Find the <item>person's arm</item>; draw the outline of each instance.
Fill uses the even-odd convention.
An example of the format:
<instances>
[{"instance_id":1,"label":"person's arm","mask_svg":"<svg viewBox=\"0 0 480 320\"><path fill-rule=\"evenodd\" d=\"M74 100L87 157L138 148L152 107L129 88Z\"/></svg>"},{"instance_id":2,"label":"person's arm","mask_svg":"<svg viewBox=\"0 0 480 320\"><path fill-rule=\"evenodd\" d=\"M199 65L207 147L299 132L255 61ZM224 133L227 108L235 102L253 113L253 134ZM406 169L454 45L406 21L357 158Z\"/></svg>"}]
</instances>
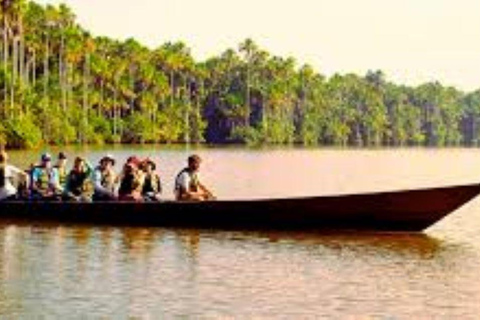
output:
<instances>
[{"instance_id":1,"label":"person's arm","mask_svg":"<svg viewBox=\"0 0 480 320\"><path fill-rule=\"evenodd\" d=\"M216 198L210 190L201 182L203 179L202 180L200 176L197 172L198 185L200 192L199 192L204 198L204 200L215 200Z\"/></svg>"},{"instance_id":2,"label":"person's arm","mask_svg":"<svg viewBox=\"0 0 480 320\"><path fill-rule=\"evenodd\" d=\"M87 161L84 162L85 166L85 172L88 177L92 177L93 175L94 170L92 165Z\"/></svg>"},{"instance_id":3,"label":"person's arm","mask_svg":"<svg viewBox=\"0 0 480 320\"><path fill-rule=\"evenodd\" d=\"M31 174L32 179L31 183L31 187L32 191L41 192L39 191L37 183L38 183L39 175L40 173L38 168L33 168Z\"/></svg>"},{"instance_id":4,"label":"person's arm","mask_svg":"<svg viewBox=\"0 0 480 320\"><path fill-rule=\"evenodd\" d=\"M95 170L93 173L93 181L95 192L97 192L102 194L111 193L105 188L104 188L101 182L102 178L102 174L101 174L100 170Z\"/></svg>"},{"instance_id":5,"label":"person's arm","mask_svg":"<svg viewBox=\"0 0 480 320\"><path fill-rule=\"evenodd\" d=\"M65 196L69 198L67 199L76 199L75 195L72 193L71 186L72 182L71 181L71 174L72 173L68 174L66 181L66 185L63 193L64 193Z\"/></svg>"},{"instance_id":6,"label":"person's arm","mask_svg":"<svg viewBox=\"0 0 480 320\"><path fill-rule=\"evenodd\" d=\"M216 198L210 190L204 185L200 183L199 182L199 187L202 191L208 200L215 200Z\"/></svg>"},{"instance_id":7,"label":"person's arm","mask_svg":"<svg viewBox=\"0 0 480 320\"><path fill-rule=\"evenodd\" d=\"M62 193L64 191L64 187L60 185L60 176L59 169L56 168L52 169L52 170L50 182L51 187L54 192Z\"/></svg>"},{"instance_id":8,"label":"person's arm","mask_svg":"<svg viewBox=\"0 0 480 320\"><path fill-rule=\"evenodd\" d=\"M10 171L13 175L16 175L20 183L28 183L28 174L24 171L14 166L10 165L8 165L8 167Z\"/></svg>"},{"instance_id":9,"label":"person's arm","mask_svg":"<svg viewBox=\"0 0 480 320\"><path fill-rule=\"evenodd\" d=\"M199 201L204 200L203 194L202 192L198 192L190 191L188 186L189 186L191 177L190 179L189 175L185 172L179 176L179 191L180 193L178 197L178 200L191 201Z\"/></svg>"}]
</instances>

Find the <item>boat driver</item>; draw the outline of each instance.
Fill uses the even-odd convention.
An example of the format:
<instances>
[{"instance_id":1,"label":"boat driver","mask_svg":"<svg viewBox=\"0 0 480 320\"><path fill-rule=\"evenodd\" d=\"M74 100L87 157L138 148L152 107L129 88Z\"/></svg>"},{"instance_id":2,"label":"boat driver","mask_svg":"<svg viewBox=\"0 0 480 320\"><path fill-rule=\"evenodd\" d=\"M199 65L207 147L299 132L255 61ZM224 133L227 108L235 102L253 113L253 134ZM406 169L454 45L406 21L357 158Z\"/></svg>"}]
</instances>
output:
<instances>
[{"instance_id":1,"label":"boat driver","mask_svg":"<svg viewBox=\"0 0 480 320\"><path fill-rule=\"evenodd\" d=\"M177 176L175 180L175 194L177 201L196 201L215 200L213 193L202 184L199 178L199 171L201 162L201 158L197 155L193 155L188 158L188 166L181 171Z\"/></svg>"}]
</instances>

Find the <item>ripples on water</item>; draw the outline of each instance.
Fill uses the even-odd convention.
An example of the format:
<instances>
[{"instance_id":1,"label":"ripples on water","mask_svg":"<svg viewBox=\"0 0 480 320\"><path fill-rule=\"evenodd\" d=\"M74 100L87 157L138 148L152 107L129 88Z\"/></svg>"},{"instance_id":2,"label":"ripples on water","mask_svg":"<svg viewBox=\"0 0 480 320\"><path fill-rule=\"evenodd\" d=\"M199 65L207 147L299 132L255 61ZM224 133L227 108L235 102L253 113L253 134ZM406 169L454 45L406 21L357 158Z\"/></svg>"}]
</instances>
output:
<instances>
[{"instance_id":1,"label":"ripples on water","mask_svg":"<svg viewBox=\"0 0 480 320\"><path fill-rule=\"evenodd\" d=\"M0 225L0 318L57 318L70 319L99 318L103 319L214 318L301 319L310 318L360 319L477 319L480 312L480 287L478 283L480 260L480 200L475 200L423 234L324 234L207 231L152 228L106 228L83 226L4 223ZM213 168L209 177L224 196L238 197L254 190L266 195L271 173L257 169L276 159L276 167L291 168L292 163L299 163L294 170L298 173L297 190L286 190L276 185L269 188L276 195L312 193L320 188L326 193L375 189L394 189L407 185L450 184L455 182L476 181L480 174L474 163L480 163L480 156L471 151L436 152L436 164L417 162L424 157L422 152L389 153L385 152L360 153L356 162L349 161L350 153L334 156L335 151L293 154L243 154L215 151L203 153L218 160L227 154L227 162L238 165L247 159L260 158L255 167L249 160L241 170L257 170L253 176L228 176L229 166L225 164ZM166 172L174 172L185 153L160 154ZM263 175L259 183L252 183L261 171ZM322 183L314 182L321 175ZM437 175L445 171L443 179ZM335 176L340 178L335 186Z\"/></svg>"},{"instance_id":2,"label":"ripples on water","mask_svg":"<svg viewBox=\"0 0 480 320\"><path fill-rule=\"evenodd\" d=\"M131 317L150 319L162 317L213 318L299 318L325 316L340 318L418 318L473 319L478 313L480 299L477 274L480 258L476 250L460 244L451 244L427 235L325 234L214 232L190 230L130 229L53 226L4 225L0 227L0 316L11 318L34 316L65 318L108 316L115 319Z\"/></svg>"}]
</instances>

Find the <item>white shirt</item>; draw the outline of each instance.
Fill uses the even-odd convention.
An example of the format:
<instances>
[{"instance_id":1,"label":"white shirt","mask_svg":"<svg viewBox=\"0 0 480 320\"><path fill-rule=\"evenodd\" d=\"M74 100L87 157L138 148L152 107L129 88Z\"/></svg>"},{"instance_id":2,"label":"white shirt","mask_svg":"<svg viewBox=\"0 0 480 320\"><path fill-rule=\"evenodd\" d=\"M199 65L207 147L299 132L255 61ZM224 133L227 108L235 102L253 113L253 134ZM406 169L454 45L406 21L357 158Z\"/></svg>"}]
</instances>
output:
<instances>
[{"instance_id":1,"label":"white shirt","mask_svg":"<svg viewBox=\"0 0 480 320\"><path fill-rule=\"evenodd\" d=\"M6 165L5 170L5 183L4 187L0 188L0 200L2 200L14 195L17 193L17 189L12 183L12 179L16 178L18 175L23 173L23 171L15 167L10 165Z\"/></svg>"},{"instance_id":2,"label":"white shirt","mask_svg":"<svg viewBox=\"0 0 480 320\"><path fill-rule=\"evenodd\" d=\"M183 171L178 177L176 183L177 185L185 190L189 190L189 188L192 178L191 180L191 176L187 171ZM197 176L197 180L200 181L199 173L197 172L194 174Z\"/></svg>"}]
</instances>

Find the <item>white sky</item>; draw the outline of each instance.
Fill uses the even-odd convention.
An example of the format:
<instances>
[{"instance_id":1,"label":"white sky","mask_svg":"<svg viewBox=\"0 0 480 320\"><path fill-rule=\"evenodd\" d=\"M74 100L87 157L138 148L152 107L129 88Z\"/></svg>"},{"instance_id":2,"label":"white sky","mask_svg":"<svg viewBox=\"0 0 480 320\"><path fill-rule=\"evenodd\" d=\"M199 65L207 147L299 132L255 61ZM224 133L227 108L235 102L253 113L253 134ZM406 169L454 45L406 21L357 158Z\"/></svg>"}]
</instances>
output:
<instances>
[{"instance_id":1,"label":"white sky","mask_svg":"<svg viewBox=\"0 0 480 320\"><path fill-rule=\"evenodd\" d=\"M411 85L434 80L468 91L480 88L480 0L474 0L153 0L37 0L37 2L58 4L64 2L74 10L81 24L95 35L103 35L121 39L132 37L151 47L157 46L167 41L184 41L192 50L194 57L201 59L218 54L229 48L237 48L241 41L249 37L272 54L295 57L299 63L310 63L320 72L329 76L336 72L365 74L367 70L382 69L390 80Z\"/></svg>"}]
</instances>

